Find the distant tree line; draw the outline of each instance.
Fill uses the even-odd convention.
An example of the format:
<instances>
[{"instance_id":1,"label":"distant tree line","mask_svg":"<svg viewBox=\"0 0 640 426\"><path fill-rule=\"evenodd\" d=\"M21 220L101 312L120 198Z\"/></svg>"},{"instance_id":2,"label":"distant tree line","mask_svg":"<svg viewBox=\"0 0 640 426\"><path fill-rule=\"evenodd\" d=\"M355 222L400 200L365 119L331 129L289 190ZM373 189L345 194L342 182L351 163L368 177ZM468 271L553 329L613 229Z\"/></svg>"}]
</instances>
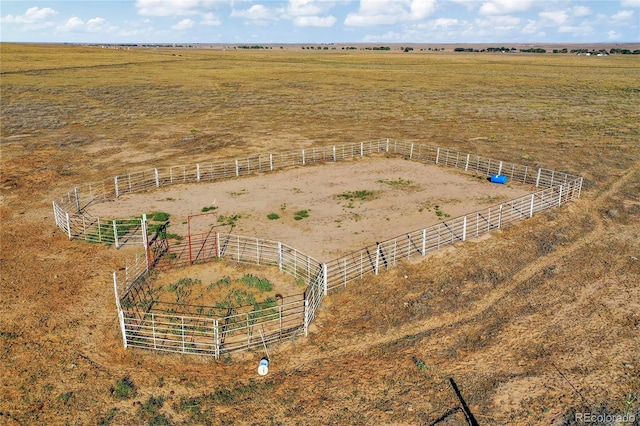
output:
<instances>
[{"instance_id":1,"label":"distant tree line","mask_svg":"<svg viewBox=\"0 0 640 426\"><path fill-rule=\"evenodd\" d=\"M608 51L604 49L597 50L584 48L568 50L566 47L561 49L553 49L553 53L589 54L594 55L634 54L640 54L640 50L638 49L634 50L626 49L613 48ZM519 52L526 53L547 53L546 49L540 48L534 48L520 49L504 47L491 47L480 49L460 47L455 47L454 52L488 52L511 53Z\"/></svg>"},{"instance_id":2,"label":"distant tree line","mask_svg":"<svg viewBox=\"0 0 640 426\"><path fill-rule=\"evenodd\" d=\"M257 45L253 45L249 46L245 45L241 45L236 47L239 49L272 49L272 47Z\"/></svg>"}]
</instances>

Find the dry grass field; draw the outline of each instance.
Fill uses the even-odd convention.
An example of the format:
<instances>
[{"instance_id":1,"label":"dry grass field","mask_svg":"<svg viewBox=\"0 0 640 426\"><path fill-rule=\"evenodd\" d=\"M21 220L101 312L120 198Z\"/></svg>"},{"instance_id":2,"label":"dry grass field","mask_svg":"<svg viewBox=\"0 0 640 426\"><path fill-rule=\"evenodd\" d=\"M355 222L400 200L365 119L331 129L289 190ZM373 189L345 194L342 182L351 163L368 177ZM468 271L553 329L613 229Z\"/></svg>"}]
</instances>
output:
<instances>
[{"instance_id":1,"label":"dry grass field","mask_svg":"<svg viewBox=\"0 0 640 426\"><path fill-rule=\"evenodd\" d=\"M512 55L433 52L248 51L145 49L118 50L93 47L1 44L0 225L0 424L158 425L467 424L448 379L453 378L480 425L582 424L575 414L632 415L640 422L640 95L639 58L632 56ZM70 240L54 224L51 201L76 185L150 167L186 164L251 153L355 142L387 137L441 146L503 160L584 175L581 199L507 228L481 241L472 241L400 266L329 294L323 302L309 336L270 347L271 362L268 376L256 375L261 352L238 353L218 360L124 349L117 320L111 273L122 265L122 250Z\"/></svg>"}]
</instances>

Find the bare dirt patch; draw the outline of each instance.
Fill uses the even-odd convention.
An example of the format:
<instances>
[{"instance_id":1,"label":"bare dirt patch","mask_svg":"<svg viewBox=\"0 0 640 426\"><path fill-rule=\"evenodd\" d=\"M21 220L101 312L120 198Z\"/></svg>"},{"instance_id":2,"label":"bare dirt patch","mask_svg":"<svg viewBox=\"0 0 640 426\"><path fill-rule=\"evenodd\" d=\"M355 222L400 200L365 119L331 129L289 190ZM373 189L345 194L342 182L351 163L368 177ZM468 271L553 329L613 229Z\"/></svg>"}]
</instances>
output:
<instances>
[{"instance_id":1,"label":"bare dirt patch","mask_svg":"<svg viewBox=\"0 0 640 426\"><path fill-rule=\"evenodd\" d=\"M332 163L217 182L174 186L147 193L126 195L115 201L91 205L91 214L107 218L125 218L158 211L170 213L170 233L187 235L187 216L201 213L203 208L217 206L218 220L236 216L234 233L242 235L280 241L320 260L335 258L374 243L434 224L440 220L461 216L485 207L525 195L532 189L512 183L504 185L490 183L485 177L468 175L441 167L395 158L363 158L348 162ZM214 225L215 217L198 219L206 225ZM278 219L269 219L269 215L277 215Z\"/></svg>"}]
</instances>

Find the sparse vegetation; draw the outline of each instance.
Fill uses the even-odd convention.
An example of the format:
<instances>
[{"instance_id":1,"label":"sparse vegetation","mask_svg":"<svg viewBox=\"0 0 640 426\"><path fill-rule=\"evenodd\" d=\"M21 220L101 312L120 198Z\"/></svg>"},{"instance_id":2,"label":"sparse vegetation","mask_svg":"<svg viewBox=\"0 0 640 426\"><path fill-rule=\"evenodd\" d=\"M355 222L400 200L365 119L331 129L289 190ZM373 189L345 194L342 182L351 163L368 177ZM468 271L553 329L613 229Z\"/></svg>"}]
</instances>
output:
<instances>
[{"instance_id":1,"label":"sparse vegetation","mask_svg":"<svg viewBox=\"0 0 640 426\"><path fill-rule=\"evenodd\" d=\"M383 183L390 186L397 187L405 187L410 186L414 184L414 182L410 180L406 180L402 178L399 178L395 180L385 179L378 180L378 182Z\"/></svg>"},{"instance_id":2,"label":"sparse vegetation","mask_svg":"<svg viewBox=\"0 0 640 426\"><path fill-rule=\"evenodd\" d=\"M219 215L217 219L217 222L223 225L231 226L232 228L236 226L236 222L241 218L241 216L236 214L234 215L229 215L227 216L223 215Z\"/></svg>"},{"instance_id":3,"label":"sparse vegetation","mask_svg":"<svg viewBox=\"0 0 640 426\"><path fill-rule=\"evenodd\" d=\"M165 222L169 220L170 216L170 214L165 212L154 212L151 216L151 220L155 221L156 222Z\"/></svg>"},{"instance_id":4,"label":"sparse vegetation","mask_svg":"<svg viewBox=\"0 0 640 426\"><path fill-rule=\"evenodd\" d=\"M115 398L120 400L134 398L137 394L136 388L130 376L125 376L118 380L115 385L111 387L110 392Z\"/></svg>"},{"instance_id":5,"label":"sparse vegetation","mask_svg":"<svg viewBox=\"0 0 640 426\"><path fill-rule=\"evenodd\" d=\"M309 211L307 210L300 210L295 213L294 218L296 220L301 220L309 217Z\"/></svg>"},{"instance_id":6,"label":"sparse vegetation","mask_svg":"<svg viewBox=\"0 0 640 426\"><path fill-rule=\"evenodd\" d=\"M355 201L369 201L375 198L376 195L374 191L366 190L357 190L355 191L348 191L340 194L336 197L343 199L350 201L350 202Z\"/></svg>"}]
</instances>

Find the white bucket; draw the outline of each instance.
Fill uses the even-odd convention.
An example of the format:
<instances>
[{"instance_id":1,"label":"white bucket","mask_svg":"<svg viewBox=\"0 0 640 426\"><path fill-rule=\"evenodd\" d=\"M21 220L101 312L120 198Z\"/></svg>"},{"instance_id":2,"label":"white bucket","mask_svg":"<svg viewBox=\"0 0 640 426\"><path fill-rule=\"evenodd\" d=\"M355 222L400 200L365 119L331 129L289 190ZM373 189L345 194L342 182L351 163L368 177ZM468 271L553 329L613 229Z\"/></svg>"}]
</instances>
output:
<instances>
[{"instance_id":1,"label":"white bucket","mask_svg":"<svg viewBox=\"0 0 640 426\"><path fill-rule=\"evenodd\" d=\"M266 375L268 374L268 370L269 360L266 358L264 358L260 360L258 368L258 374L262 376Z\"/></svg>"}]
</instances>

